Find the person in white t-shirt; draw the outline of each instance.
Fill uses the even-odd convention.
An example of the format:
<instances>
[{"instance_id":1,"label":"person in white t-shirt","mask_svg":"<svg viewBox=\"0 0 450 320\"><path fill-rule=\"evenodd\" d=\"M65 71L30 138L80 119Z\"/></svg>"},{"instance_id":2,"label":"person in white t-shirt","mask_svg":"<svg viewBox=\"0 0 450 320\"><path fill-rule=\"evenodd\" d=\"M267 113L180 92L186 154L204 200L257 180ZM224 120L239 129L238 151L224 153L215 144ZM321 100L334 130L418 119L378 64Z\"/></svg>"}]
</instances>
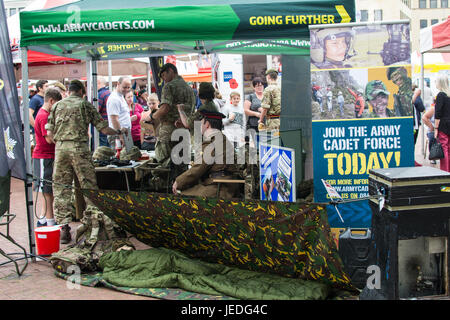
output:
<instances>
[{"instance_id":1,"label":"person in white t-shirt","mask_svg":"<svg viewBox=\"0 0 450 320\"><path fill-rule=\"evenodd\" d=\"M130 78L126 77L119 78L117 86L115 91L111 92L107 102L108 123L110 127L120 131L123 128L127 128L129 133L131 132L131 120L129 108L127 103L124 98L126 94L130 91L131 87L131 82ZM115 140L118 136L108 136L109 143L114 150L115 148ZM121 140L122 146L124 145L123 136L119 136Z\"/></svg>"},{"instance_id":2,"label":"person in white t-shirt","mask_svg":"<svg viewBox=\"0 0 450 320\"><path fill-rule=\"evenodd\" d=\"M233 143L235 148L241 147L245 142L245 129L244 112L243 107L240 103L241 99L239 92L233 91L230 95L230 100L231 104L223 107L221 111L226 117L223 121L224 129L223 131L227 138Z\"/></svg>"}]
</instances>

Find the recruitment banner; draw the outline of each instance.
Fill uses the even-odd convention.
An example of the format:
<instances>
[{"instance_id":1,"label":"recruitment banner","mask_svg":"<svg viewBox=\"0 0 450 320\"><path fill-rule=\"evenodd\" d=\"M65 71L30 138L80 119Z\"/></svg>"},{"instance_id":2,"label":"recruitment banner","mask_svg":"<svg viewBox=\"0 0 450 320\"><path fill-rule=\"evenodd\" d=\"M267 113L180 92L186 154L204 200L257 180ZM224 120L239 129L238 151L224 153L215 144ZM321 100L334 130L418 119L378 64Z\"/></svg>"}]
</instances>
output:
<instances>
[{"instance_id":1,"label":"recruitment banner","mask_svg":"<svg viewBox=\"0 0 450 320\"><path fill-rule=\"evenodd\" d=\"M20 116L18 95L15 83L14 69L12 61L12 57L10 49L8 29L3 26L0 30L0 142L0 177L7 176L10 170L12 176L24 180L26 179L26 171L22 129L22 125ZM0 24L6 27L6 17L2 0L0 3Z\"/></svg>"},{"instance_id":2,"label":"recruitment banner","mask_svg":"<svg viewBox=\"0 0 450 320\"><path fill-rule=\"evenodd\" d=\"M295 150L293 149L260 143L259 148L260 180L261 200L275 201L292 202L296 201L295 168Z\"/></svg>"},{"instance_id":3,"label":"recruitment banner","mask_svg":"<svg viewBox=\"0 0 450 320\"><path fill-rule=\"evenodd\" d=\"M341 27L335 26L328 28L311 28L311 66L313 159L314 177L314 197L316 202L326 202L330 201L322 179L337 191L344 200L355 200L369 196L368 187L369 169L414 166L413 116L409 38L409 23L404 23L390 24L360 25ZM352 227L357 228L366 228L371 226L371 212L367 200L338 204L339 215L334 206L328 206L329 221L332 228Z\"/></svg>"}]
</instances>

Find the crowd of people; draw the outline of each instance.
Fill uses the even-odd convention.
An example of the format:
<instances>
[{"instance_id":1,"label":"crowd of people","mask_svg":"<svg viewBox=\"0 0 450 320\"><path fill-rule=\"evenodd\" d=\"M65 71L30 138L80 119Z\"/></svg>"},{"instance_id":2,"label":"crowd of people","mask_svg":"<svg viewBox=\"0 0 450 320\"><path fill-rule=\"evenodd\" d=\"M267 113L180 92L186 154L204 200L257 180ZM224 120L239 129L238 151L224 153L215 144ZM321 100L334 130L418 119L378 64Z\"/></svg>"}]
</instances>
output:
<instances>
[{"instance_id":1,"label":"crowd of people","mask_svg":"<svg viewBox=\"0 0 450 320\"><path fill-rule=\"evenodd\" d=\"M98 77L98 108L86 100L86 86L80 80L72 80L67 87L59 82L49 83L45 80L39 80L36 84L37 93L30 99L30 125L35 143L32 156L33 160L34 190L43 193L44 199L42 211L45 215L38 220L37 226L62 225L61 243L69 243L71 239L69 224L72 220L71 186L86 189L98 189L91 149L89 145L93 131L88 131L91 124L99 133L99 147L106 147L114 150L123 146L125 137L131 135L134 146L141 150L154 150L154 160L160 168L171 168L172 191L176 194L216 196L217 186L212 180L216 177L231 178L237 167L235 161L229 162L230 157L245 143L245 130L278 130L281 105L281 91L276 82L277 70L267 70L267 89L262 79L256 78L253 82L254 93L245 96L243 105L239 92L231 92L229 104L209 82L200 83L197 95L178 73L175 65L168 63L161 68L159 76L165 81L160 100L155 92L149 95L146 90L133 91L130 77L120 77L113 91L109 89L104 78ZM222 141L221 151L212 154L212 162L203 157L189 167L185 164L179 164L173 161L172 150L177 143L171 140L172 133L179 128L188 129L192 135L195 121L200 121L203 144L196 156L206 154L210 144ZM230 183L222 186L220 192L222 197L229 198L233 196L236 186ZM149 184L157 187L162 178L156 173L151 176ZM87 211L93 205L87 198Z\"/></svg>"}]
</instances>

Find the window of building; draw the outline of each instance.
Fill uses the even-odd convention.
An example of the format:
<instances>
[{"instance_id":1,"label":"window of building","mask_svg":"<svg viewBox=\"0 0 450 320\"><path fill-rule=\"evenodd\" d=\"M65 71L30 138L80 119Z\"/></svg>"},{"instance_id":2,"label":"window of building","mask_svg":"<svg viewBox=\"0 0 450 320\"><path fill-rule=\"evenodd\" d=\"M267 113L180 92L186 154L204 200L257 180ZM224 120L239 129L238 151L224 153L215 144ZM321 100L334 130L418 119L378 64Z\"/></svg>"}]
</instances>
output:
<instances>
[{"instance_id":1,"label":"window of building","mask_svg":"<svg viewBox=\"0 0 450 320\"><path fill-rule=\"evenodd\" d=\"M24 9L26 8L22 7L18 9L20 13L23 9Z\"/></svg>"},{"instance_id":2,"label":"window of building","mask_svg":"<svg viewBox=\"0 0 450 320\"><path fill-rule=\"evenodd\" d=\"M437 8L437 0L430 0L430 8Z\"/></svg>"},{"instance_id":3,"label":"window of building","mask_svg":"<svg viewBox=\"0 0 450 320\"><path fill-rule=\"evenodd\" d=\"M382 21L383 17L383 10L374 10L374 21Z\"/></svg>"},{"instance_id":4,"label":"window of building","mask_svg":"<svg viewBox=\"0 0 450 320\"><path fill-rule=\"evenodd\" d=\"M361 10L360 13L361 16L360 21L363 22L368 21L368 10Z\"/></svg>"},{"instance_id":5,"label":"window of building","mask_svg":"<svg viewBox=\"0 0 450 320\"><path fill-rule=\"evenodd\" d=\"M431 21L431 25L437 24L439 21L439 19L432 19Z\"/></svg>"},{"instance_id":6,"label":"window of building","mask_svg":"<svg viewBox=\"0 0 450 320\"><path fill-rule=\"evenodd\" d=\"M420 22L420 26L421 30L422 28L426 28L427 26L427 20L421 19Z\"/></svg>"},{"instance_id":7,"label":"window of building","mask_svg":"<svg viewBox=\"0 0 450 320\"><path fill-rule=\"evenodd\" d=\"M426 8L426 0L419 0L419 8Z\"/></svg>"},{"instance_id":8,"label":"window of building","mask_svg":"<svg viewBox=\"0 0 450 320\"><path fill-rule=\"evenodd\" d=\"M17 10L16 8L10 8L10 16L14 16L12 15L16 14Z\"/></svg>"},{"instance_id":9,"label":"window of building","mask_svg":"<svg viewBox=\"0 0 450 320\"><path fill-rule=\"evenodd\" d=\"M441 8L448 8L448 0L441 0Z\"/></svg>"}]
</instances>

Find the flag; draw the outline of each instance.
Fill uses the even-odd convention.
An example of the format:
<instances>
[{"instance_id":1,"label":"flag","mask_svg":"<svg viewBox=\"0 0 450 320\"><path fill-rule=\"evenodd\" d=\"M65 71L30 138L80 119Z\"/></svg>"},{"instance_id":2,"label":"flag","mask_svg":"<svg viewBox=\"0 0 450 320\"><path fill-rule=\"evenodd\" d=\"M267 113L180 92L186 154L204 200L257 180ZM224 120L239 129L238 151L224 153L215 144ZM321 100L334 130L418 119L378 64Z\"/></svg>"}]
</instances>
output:
<instances>
[{"instance_id":1,"label":"flag","mask_svg":"<svg viewBox=\"0 0 450 320\"><path fill-rule=\"evenodd\" d=\"M164 64L164 57L160 56L162 57L149 57L150 65L153 79L157 95L158 95L158 99L161 100L161 96L163 84L163 80L159 77L159 73L161 68Z\"/></svg>"},{"instance_id":2,"label":"flag","mask_svg":"<svg viewBox=\"0 0 450 320\"><path fill-rule=\"evenodd\" d=\"M334 187L333 187L327 182L323 179L321 179L325 187L327 192L331 199L336 198L343 200L339 193L338 193Z\"/></svg>"},{"instance_id":3,"label":"flag","mask_svg":"<svg viewBox=\"0 0 450 320\"><path fill-rule=\"evenodd\" d=\"M5 177L10 171L12 176L24 180L26 179L26 166L23 141L22 126L22 121L20 115L20 109L11 53L5 11L3 1L0 1L0 25L5 26L0 29L0 176Z\"/></svg>"}]
</instances>

